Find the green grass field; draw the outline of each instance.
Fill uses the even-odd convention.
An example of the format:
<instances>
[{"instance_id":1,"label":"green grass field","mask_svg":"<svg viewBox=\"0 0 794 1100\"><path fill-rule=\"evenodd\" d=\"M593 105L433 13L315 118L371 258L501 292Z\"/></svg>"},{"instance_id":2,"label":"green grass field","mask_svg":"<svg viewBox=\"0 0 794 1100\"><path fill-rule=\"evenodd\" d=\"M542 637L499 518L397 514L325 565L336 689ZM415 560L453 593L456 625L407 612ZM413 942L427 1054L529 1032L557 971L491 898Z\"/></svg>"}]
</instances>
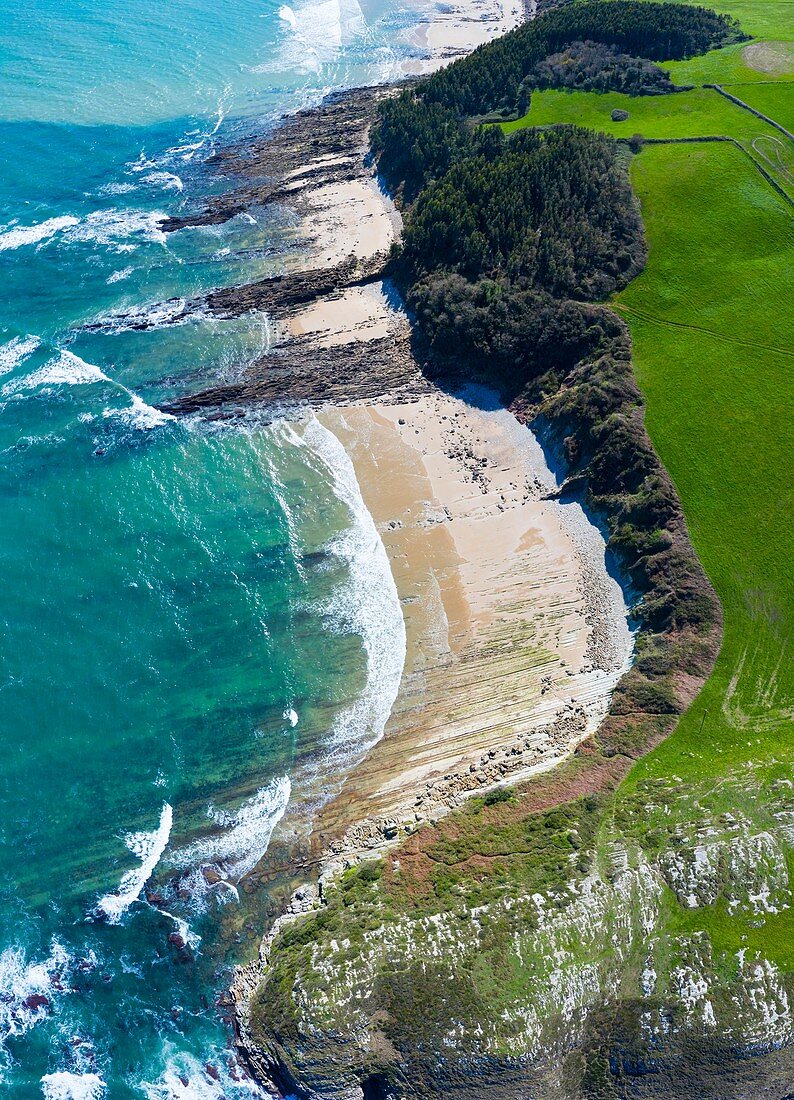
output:
<instances>
[{"instance_id":1,"label":"green grass field","mask_svg":"<svg viewBox=\"0 0 794 1100\"><path fill-rule=\"evenodd\" d=\"M699 88L673 95L634 97L619 93L574 92L553 89L532 92L530 111L517 121L501 124L506 134L528 126L544 126L566 123L584 126L618 137L629 137L636 133L648 138L670 138L716 136L728 136L747 143L760 134L774 134L775 130L747 111L741 109L712 89ZM612 122L610 115L615 108L627 111L630 117L624 122Z\"/></svg>"},{"instance_id":2,"label":"green grass field","mask_svg":"<svg viewBox=\"0 0 794 1100\"><path fill-rule=\"evenodd\" d=\"M680 0L684 2L708 7L719 13L729 15L737 19L745 33L757 38L772 38L789 41L794 40L794 16L790 0L715 0L701 4L699 0Z\"/></svg>"},{"instance_id":3,"label":"green grass field","mask_svg":"<svg viewBox=\"0 0 794 1100\"><path fill-rule=\"evenodd\" d=\"M794 78L794 44L781 41L756 43L741 43L686 60L666 63L661 66L670 73L674 82L679 85L714 83L732 83L765 82L773 80ZM752 61L753 50L757 60Z\"/></svg>"},{"instance_id":4,"label":"green grass field","mask_svg":"<svg viewBox=\"0 0 794 1100\"><path fill-rule=\"evenodd\" d=\"M794 743L794 591L790 578L794 555L794 494L791 467L794 408L794 221L783 203L731 146L647 146L632 165L632 181L641 201L650 247L648 269L615 300L632 329L635 371L647 401L647 427L679 490L697 550L722 600L726 633L716 669L693 707L667 741L636 765L618 796L629 800L655 780L680 778L678 795L664 797L683 822L714 821L723 813L740 809L759 829L773 827L778 784L791 778ZM707 928L722 945L738 949L751 928L708 906L686 914L687 927ZM788 935L753 933L768 957L791 956L794 922L782 915Z\"/></svg>"},{"instance_id":5,"label":"green grass field","mask_svg":"<svg viewBox=\"0 0 794 1100\"><path fill-rule=\"evenodd\" d=\"M776 121L790 132L794 132L794 80L786 81L781 80L775 82L751 84L724 84L726 90L759 111Z\"/></svg>"},{"instance_id":6,"label":"green grass field","mask_svg":"<svg viewBox=\"0 0 794 1100\"><path fill-rule=\"evenodd\" d=\"M635 372L647 402L646 421L652 438L680 493L695 547L721 599L725 618L724 642L714 673L673 734L635 767L619 789L601 836L602 850L638 839L650 852L677 842L693 848L702 836L731 832L738 818L749 836L767 831L783 839L794 872L790 837L778 827L790 811L794 755L794 519L794 430L794 220L792 208L755 169L742 148L794 197L794 142L712 89L700 88L659 98L550 90L533 93L529 114L502 127L508 133L526 125L578 124L617 136L657 139L725 135L740 143L646 145L631 165L632 183L641 203L649 245L648 267L613 303L631 326ZM668 66L676 83L716 83L790 130L794 127L794 54L780 41L794 36L794 5L729 3L714 6L738 17L749 32L776 38L777 42L735 46ZM729 913L724 903L684 909L671 892L665 906L668 933L708 932L716 955L729 959L743 946L756 950L788 971L794 968L794 911L788 909L761 920ZM615 124L609 116L616 106L629 112L629 120Z\"/></svg>"}]
</instances>

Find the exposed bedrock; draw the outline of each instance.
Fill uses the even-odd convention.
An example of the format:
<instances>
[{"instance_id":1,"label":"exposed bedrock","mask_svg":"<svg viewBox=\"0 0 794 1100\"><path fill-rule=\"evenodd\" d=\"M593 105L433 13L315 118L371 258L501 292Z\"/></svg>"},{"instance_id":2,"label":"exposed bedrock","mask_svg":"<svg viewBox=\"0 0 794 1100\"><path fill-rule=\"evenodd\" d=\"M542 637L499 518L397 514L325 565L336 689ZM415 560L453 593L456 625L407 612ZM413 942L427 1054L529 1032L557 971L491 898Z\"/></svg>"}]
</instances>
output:
<instances>
[{"instance_id":1,"label":"exposed bedrock","mask_svg":"<svg viewBox=\"0 0 794 1100\"><path fill-rule=\"evenodd\" d=\"M210 199L204 208L166 219L159 227L166 233L184 228L219 224L249 209L273 202L296 203L306 189L347 181L361 177L363 160L368 148L367 134L379 102L395 92L391 86L354 89L329 96L320 106L298 112L284 120L269 134L220 149L208 162L213 170L233 184L227 191Z\"/></svg>"}]
</instances>

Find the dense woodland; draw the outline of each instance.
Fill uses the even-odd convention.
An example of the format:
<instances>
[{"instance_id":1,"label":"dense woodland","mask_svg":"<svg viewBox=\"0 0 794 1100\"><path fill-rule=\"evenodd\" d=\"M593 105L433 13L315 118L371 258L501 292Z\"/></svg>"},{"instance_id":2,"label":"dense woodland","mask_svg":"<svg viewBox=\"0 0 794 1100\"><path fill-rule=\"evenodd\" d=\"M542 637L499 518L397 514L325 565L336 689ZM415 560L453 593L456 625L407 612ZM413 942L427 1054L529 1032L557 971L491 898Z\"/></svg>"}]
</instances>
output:
<instances>
[{"instance_id":1,"label":"dense woodland","mask_svg":"<svg viewBox=\"0 0 794 1100\"><path fill-rule=\"evenodd\" d=\"M667 72L658 65L648 60L623 53L614 46L590 41L575 41L565 48L537 62L522 83L519 101L528 103L531 89L560 88L598 92L615 91L631 95L669 94L678 90Z\"/></svg>"},{"instance_id":2,"label":"dense woodland","mask_svg":"<svg viewBox=\"0 0 794 1100\"><path fill-rule=\"evenodd\" d=\"M644 597L644 657L615 696L629 695L628 708L663 713L675 704L667 679L675 667L695 673L711 643L702 640L719 614L715 599L689 543L675 492L644 431L641 398L632 376L629 333L621 320L597 302L628 283L645 265L645 243L639 211L628 180L628 148L605 136L572 126L520 130L507 138L498 126L476 124L486 111L515 101L542 80L554 80L566 50L584 75L611 70L614 81L654 72L649 60L685 57L739 37L734 22L701 8L630 0L585 0L552 10L383 105L373 141L380 167L405 209L403 244L393 257L392 270L415 317L419 341L431 371L471 376L498 386L506 398L564 450L572 490L582 494L608 522L609 544Z\"/></svg>"}]
</instances>

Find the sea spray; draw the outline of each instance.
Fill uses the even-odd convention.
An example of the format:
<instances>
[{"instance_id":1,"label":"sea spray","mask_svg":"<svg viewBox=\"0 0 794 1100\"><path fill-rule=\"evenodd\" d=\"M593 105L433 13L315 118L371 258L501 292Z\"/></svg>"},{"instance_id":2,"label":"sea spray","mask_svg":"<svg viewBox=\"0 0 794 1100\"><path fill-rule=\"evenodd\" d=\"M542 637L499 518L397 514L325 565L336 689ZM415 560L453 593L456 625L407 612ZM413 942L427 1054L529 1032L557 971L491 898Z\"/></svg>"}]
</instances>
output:
<instances>
[{"instance_id":1,"label":"sea spray","mask_svg":"<svg viewBox=\"0 0 794 1100\"><path fill-rule=\"evenodd\" d=\"M168 843L173 821L173 811L170 804L164 802L158 827L150 832L138 832L129 834L124 838L126 846L141 861L139 867L132 869L124 874L117 890L100 898L95 907L94 914L112 924L118 924L126 910L138 899L143 888L155 869Z\"/></svg>"}]
</instances>

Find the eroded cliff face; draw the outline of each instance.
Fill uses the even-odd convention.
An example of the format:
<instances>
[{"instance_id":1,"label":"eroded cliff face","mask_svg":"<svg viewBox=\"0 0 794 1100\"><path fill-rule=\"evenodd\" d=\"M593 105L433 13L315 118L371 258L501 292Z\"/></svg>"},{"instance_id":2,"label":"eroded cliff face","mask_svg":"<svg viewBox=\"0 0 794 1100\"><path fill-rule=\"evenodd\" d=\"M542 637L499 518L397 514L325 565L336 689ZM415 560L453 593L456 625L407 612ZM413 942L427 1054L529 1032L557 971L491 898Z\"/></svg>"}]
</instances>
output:
<instances>
[{"instance_id":1,"label":"eroded cliff face","mask_svg":"<svg viewBox=\"0 0 794 1100\"><path fill-rule=\"evenodd\" d=\"M251 1036L277 1079L309 1097L424 1096L710 1097L787 1096L794 1080L792 1000L794 988L783 935L778 959L758 946L774 944L773 929L788 927L791 893L785 825L794 809L790 783L756 785L757 814L725 813L688 822L682 812L692 795L671 780L638 786L633 804L616 816L611 800L589 795L568 808L522 817L520 791L511 804L476 804L414 838L382 863L364 863L325 886L313 912L288 928L274 943L265 980L251 1004ZM722 916L744 917L746 931L732 943ZM660 820L670 822L661 851L653 851Z\"/></svg>"}]
</instances>

